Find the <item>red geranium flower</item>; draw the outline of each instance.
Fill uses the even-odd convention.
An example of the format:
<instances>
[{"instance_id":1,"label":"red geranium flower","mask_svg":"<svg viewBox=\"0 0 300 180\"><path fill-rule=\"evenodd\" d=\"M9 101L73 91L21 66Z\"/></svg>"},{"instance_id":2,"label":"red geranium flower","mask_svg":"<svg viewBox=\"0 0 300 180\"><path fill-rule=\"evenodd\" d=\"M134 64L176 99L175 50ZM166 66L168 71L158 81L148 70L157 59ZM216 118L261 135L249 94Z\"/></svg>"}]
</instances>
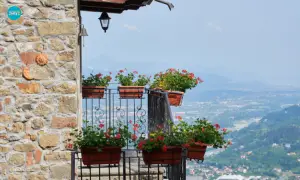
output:
<instances>
[{"instance_id":1,"label":"red geranium flower","mask_svg":"<svg viewBox=\"0 0 300 180\"><path fill-rule=\"evenodd\" d=\"M217 130L219 130L220 129L220 125L218 124L216 124L214 125Z\"/></svg>"},{"instance_id":2,"label":"red geranium flower","mask_svg":"<svg viewBox=\"0 0 300 180\"><path fill-rule=\"evenodd\" d=\"M180 116L176 116L176 120L177 118L180 122L182 119L182 117Z\"/></svg>"},{"instance_id":3,"label":"red geranium flower","mask_svg":"<svg viewBox=\"0 0 300 180\"><path fill-rule=\"evenodd\" d=\"M67 148L70 149L74 148L73 147L73 144L67 144Z\"/></svg>"},{"instance_id":4,"label":"red geranium flower","mask_svg":"<svg viewBox=\"0 0 300 180\"><path fill-rule=\"evenodd\" d=\"M162 123L161 125L157 125L158 130L159 129L162 129L164 127Z\"/></svg>"},{"instance_id":5,"label":"red geranium flower","mask_svg":"<svg viewBox=\"0 0 300 180\"><path fill-rule=\"evenodd\" d=\"M133 134L132 133L131 138L134 142L137 138L137 135L136 134Z\"/></svg>"},{"instance_id":6,"label":"red geranium flower","mask_svg":"<svg viewBox=\"0 0 300 180\"><path fill-rule=\"evenodd\" d=\"M183 147L187 148L191 146L188 144L183 144Z\"/></svg>"},{"instance_id":7,"label":"red geranium flower","mask_svg":"<svg viewBox=\"0 0 300 180\"><path fill-rule=\"evenodd\" d=\"M145 144L145 141L140 141L138 145L138 149L141 149L139 150L143 149L143 145Z\"/></svg>"},{"instance_id":8,"label":"red geranium flower","mask_svg":"<svg viewBox=\"0 0 300 180\"><path fill-rule=\"evenodd\" d=\"M157 139L159 141L163 141L164 139L164 137L162 136L158 136Z\"/></svg>"},{"instance_id":9,"label":"red geranium flower","mask_svg":"<svg viewBox=\"0 0 300 180\"><path fill-rule=\"evenodd\" d=\"M102 76L102 74L100 73L95 75L97 76L95 77L101 78Z\"/></svg>"},{"instance_id":10,"label":"red geranium flower","mask_svg":"<svg viewBox=\"0 0 300 180\"><path fill-rule=\"evenodd\" d=\"M162 147L162 151L165 152L167 151L167 146L165 145Z\"/></svg>"},{"instance_id":11,"label":"red geranium flower","mask_svg":"<svg viewBox=\"0 0 300 180\"><path fill-rule=\"evenodd\" d=\"M133 130L136 131L138 130L139 126L139 124L134 124Z\"/></svg>"},{"instance_id":12,"label":"red geranium flower","mask_svg":"<svg viewBox=\"0 0 300 180\"><path fill-rule=\"evenodd\" d=\"M200 83L204 82L199 76L197 79Z\"/></svg>"},{"instance_id":13,"label":"red geranium flower","mask_svg":"<svg viewBox=\"0 0 300 180\"><path fill-rule=\"evenodd\" d=\"M99 128L101 128L101 130L104 126L105 125L101 123L100 125L99 123Z\"/></svg>"},{"instance_id":14,"label":"red geranium flower","mask_svg":"<svg viewBox=\"0 0 300 180\"><path fill-rule=\"evenodd\" d=\"M222 130L224 133L228 131L226 130L228 129L224 128Z\"/></svg>"},{"instance_id":15,"label":"red geranium flower","mask_svg":"<svg viewBox=\"0 0 300 180\"><path fill-rule=\"evenodd\" d=\"M119 134L116 134L115 138L118 139L122 138L120 137L122 136L118 133Z\"/></svg>"}]
</instances>

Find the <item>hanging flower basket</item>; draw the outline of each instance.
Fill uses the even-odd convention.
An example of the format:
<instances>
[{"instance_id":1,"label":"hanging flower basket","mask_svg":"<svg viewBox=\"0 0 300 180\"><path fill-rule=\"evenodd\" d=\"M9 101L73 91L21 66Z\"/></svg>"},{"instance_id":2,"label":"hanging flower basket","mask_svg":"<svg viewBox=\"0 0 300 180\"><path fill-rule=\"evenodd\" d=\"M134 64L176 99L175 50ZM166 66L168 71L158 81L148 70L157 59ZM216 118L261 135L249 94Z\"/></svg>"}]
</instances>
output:
<instances>
[{"instance_id":1,"label":"hanging flower basket","mask_svg":"<svg viewBox=\"0 0 300 180\"><path fill-rule=\"evenodd\" d=\"M105 164L119 164L121 157L121 147L105 147L101 149L101 152L98 151L98 148L82 148L81 150L82 156L82 160L84 165L88 165Z\"/></svg>"},{"instance_id":2,"label":"hanging flower basket","mask_svg":"<svg viewBox=\"0 0 300 180\"><path fill-rule=\"evenodd\" d=\"M107 89L103 86L83 86L82 89L82 94L83 98L102 98L104 97L105 89Z\"/></svg>"},{"instance_id":3,"label":"hanging flower basket","mask_svg":"<svg viewBox=\"0 0 300 180\"><path fill-rule=\"evenodd\" d=\"M168 96L169 102L171 106L181 106L182 101L184 93L183 92L175 91L168 91Z\"/></svg>"},{"instance_id":4,"label":"hanging flower basket","mask_svg":"<svg viewBox=\"0 0 300 180\"><path fill-rule=\"evenodd\" d=\"M187 148L187 158L191 159L200 160L204 160L204 156L207 148L207 145L203 145L199 146L195 145L196 146L191 146Z\"/></svg>"},{"instance_id":5,"label":"hanging flower basket","mask_svg":"<svg viewBox=\"0 0 300 180\"><path fill-rule=\"evenodd\" d=\"M179 164L181 163L182 153L182 148L180 147L173 147L171 146L167 147L167 152L163 152L162 150L155 150L151 152L144 151L144 150L142 151L144 163L147 165L156 164L167 164L172 165Z\"/></svg>"},{"instance_id":6,"label":"hanging flower basket","mask_svg":"<svg viewBox=\"0 0 300 180\"><path fill-rule=\"evenodd\" d=\"M120 98L129 99L139 99L143 97L143 95L145 87L143 86L119 86L118 88L120 96Z\"/></svg>"}]
</instances>

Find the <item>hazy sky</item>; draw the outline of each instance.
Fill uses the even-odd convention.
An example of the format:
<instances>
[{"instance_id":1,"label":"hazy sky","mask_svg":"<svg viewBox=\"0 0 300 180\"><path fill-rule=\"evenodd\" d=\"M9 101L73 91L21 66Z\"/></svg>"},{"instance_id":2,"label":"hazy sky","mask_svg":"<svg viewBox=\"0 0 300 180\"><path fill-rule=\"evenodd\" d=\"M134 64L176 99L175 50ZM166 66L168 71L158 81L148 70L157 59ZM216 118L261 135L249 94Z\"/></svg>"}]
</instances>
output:
<instances>
[{"instance_id":1,"label":"hazy sky","mask_svg":"<svg viewBox=\"0 0 300 180\"><path fill-rule=\"evenodd\" d=\"M110 26L106 34L102 30L98 19L101 13L82 12L83 23L88 31L89 36L85 38L85 45L83 52L84 73L89 73L93 67L97 71L114 71L125 67L136 70L154 73L170 67L183 68L197 72L201 77L201 73L208 73L221 75L237 81L260 81L275 84L300 86L300 9L300 0L180 0L168 0L174 4L175 8L170 12L166 5L155 2L149 6L141 8L137 11L126 11L121 14L110 14L111 18Z\"/></svg>"}]
</instances>

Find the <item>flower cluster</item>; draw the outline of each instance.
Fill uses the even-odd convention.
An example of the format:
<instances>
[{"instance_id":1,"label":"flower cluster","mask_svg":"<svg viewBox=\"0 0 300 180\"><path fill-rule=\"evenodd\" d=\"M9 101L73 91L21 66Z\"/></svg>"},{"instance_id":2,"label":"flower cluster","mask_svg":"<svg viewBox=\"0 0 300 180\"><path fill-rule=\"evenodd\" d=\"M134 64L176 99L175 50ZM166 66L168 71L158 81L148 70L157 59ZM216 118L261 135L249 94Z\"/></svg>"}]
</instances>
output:
<instances>
[{"instance_id":1,"label":"flower cluster","mask_svg":"<svg viewBox=\"0 0 300 180\"><path fill-rule=\"evenodd\" d=\"M203 80L202 79L198 77L198 78L192 73L191 73L186 70L177 70L173 68L169 68L166 72L161 72L157 74L155 74L154 78L154 82L152 83L151 88L157 88L165 90L176 91L184 92L188 89L191 89L197 86L198 84L203 82Z\"/></svg>"},{"instance_id":2,"label":"flower cluster","mask_svg":"<svg viewBox=\"0 0 300 180\"><path fill-rule=\"evenodd\" d=\"M158 150L167 151L168 147L177 146L181 147L181 146L185 147L188 138L187 135L189 134L184 133L183 134L184 130L181 126L173 124L170 120L168 123L172 129L171 133L164 130L163 125L157 125L157 130L153 132L150 133L148 138L141 136L138 141L137 148L137 149L146 151L150 152L156 150Z\"/></svg>"},{"instance_id":3,"label":"flower cluster","mask_svg":"<svg viewBox=\"0 0 300 180\"><path fill-rule=\"evenodd\" d=\"M132 132L130 142L135 142L136 141L138 137L137 136L138 131L140 127L140 125L136 123L132 123L134 122L131 120L129 120L129 125L131 125L133 130L133 134Z\"/></svg>"},{"instance_id":4,"label":"flower cluster","mask_svg":"<svg viewBox=\"0 0 300 180\"><path fill-rule=\"evenodd\" d=\"M151 76L149 77L148 77L145 75L139 75L137 71L129 72L128 72L126 68L124 70L120 70L115 77L115 80L119 82L122 86L143 86L147 85L150 81Z\"/></svg>"},{"instance_id":5,"label":"flower cluster","mask_svg":"<svg viewBox=\"0 0 300 180\"><path fill-rule=\"evenodd\" d=\"M138 139L137 148L137 149L146 151L150 152L156 150L162 150L163 152L167 151L167 145L168 145L165 141L165 140L167 136L167 132L166 134L160 126L156 132L154 132L150 133L149 138L146 139L146 138L142 136Z\"/></svg>"},{"instance_id":6,"label":"flower cluster","mask_svg":"<svg viewBox=\"0 0 300 180\"><path fill-rule=\"evenodd\" d=\"M109 128L105 129L105 125L102 123L99 124L99 126L88 126L84 128L80 131L78 129L74 129L72 133L71 133L75 138L74 145L76 149L79 149L85 147L96 147L100 149L107 146L114 146L123 147L126 145L127 141L131 136L131 134L128 129L129 128L120 122L115 126L117 127Z\"/></svg>"},{"instance_id":7,"label":"flower cluster","mask_svg":"<svg viewBox=\"0 0 300 180\"><path fill-rule=\"evenodd\" d=\"M154 150L160 150L165 151L171 146L180 146L186 148L193 146L211 146L215 148L225 148L229 145L231 145L231 141L225 141L225 135L229 133L226 128L220 129L220 125L218 124L213 125L205 119L202 120L198 119L193 124L189 124L182 120L182 116L176 116L180 123L175 124L169 121L169 125L171 128L171 132L164 131L162 126L157 126L157 130L149 134L148 138L141 136L137 141L137 149L146 151L150 152Z\"/></svg>"},{"instance_id":8,"label":"flower cluster","mask_svg":"<svg viewBox=\"0 0 300 180\"><path fill-rule=\"evenodd\" d=\"M110 74L105 76L100 73L96 74L97 75L90 74L90 76L86 78L83 75L82 78L82 85L85 86L102 86L107 87L110 81L112 80L111 73Z\"/></svg>"},{"instance_id":9,"label":"flower cluster","mask_svg":"<svg viewBox=\"0 0 300 180\"><path fill-rule=\"evenodd\" d=\"M229 133L227 129L225 128L221 129L219 124L214 124L210 123L207 119L198 119L191 125L185 126L186 128L185 130L189 138L188 140L188 144L194 146L209 145L215 148L225 148L229 145L231 145L231 141L226 141L225 139L225 135ZM180 124L186 124L185 122L181 121Z\"/></svg>"}]
</instances>

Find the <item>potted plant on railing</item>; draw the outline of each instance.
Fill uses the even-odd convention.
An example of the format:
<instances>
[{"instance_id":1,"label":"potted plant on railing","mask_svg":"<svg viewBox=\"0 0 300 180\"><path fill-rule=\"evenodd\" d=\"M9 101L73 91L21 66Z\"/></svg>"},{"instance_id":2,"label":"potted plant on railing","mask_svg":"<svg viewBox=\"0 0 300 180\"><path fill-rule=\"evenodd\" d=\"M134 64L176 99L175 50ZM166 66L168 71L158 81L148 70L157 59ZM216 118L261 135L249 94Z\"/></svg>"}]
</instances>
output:
<instances>
[{"instance_id":1,"label":"potted plant on railing","mask_svg":"<svg viewBox=\"0 0 300 180\"><path fill-rule=\"evenodd\" d=\"M105 90L111 80L112 79L110 75L108 75L104 76L100 73L95 75L91 74L90 75L90 76L86 78L83 75L82 78L82 96L85 98L103 98Z\"/></svg>"},{"instance_id":2,"label":"potted plant on railing","mask_svg":"<svg viewBox=\"0 0 300 180\"><path fill-rule=\"evenodd\" d=\"M156 164L169 164L173 165L176 164L180 164L180 163L182 159L182 148L185 143L187 138L186 138L184 133L177 129L177 131L174 125L172 133L162 131L162 127L159 127L157 131L150 133L148 138L140 137L137 144L137 149L142 150L143 159L145 164L147 165Z\"/></svg>"},{"instance_id":3,"label":"potted plant on railing","mask_svg":"<svg viewBox=\"0 0 300 180\"><path fill-rule=\"evenodd\" d=\"M192 159L200 160L204 160L204 156L207 148L208 146L212 146L214 148L225 148L229 145L231 145L231 141L226 141L224 136L229 133L228 132L226 128L220 129L220 125L216 124L214 125L207 120L205 119L198 119L191 125L187 125L187 123L182 121L181 121L179 126L185 127L186 131L185 130L186 136L189 136L187 150L187 158Z\"/></svg>"},{"instance_id":4,"label":"potted plant on railing","mask_svg":"<svg viewBox=\"0 0 300 180\"><path fill-rule=\"evenodd\" d=\"M127 69L123 70L120 70L117 74L115 78L116 80L121 86L118 87L120 98L135 99L137 99L142 98L144 91L145 87L150 81L150 77L148 77L145 75L138 75L138 72L136 71L131 72L127 72Z\"/></svg>"},{"instance_id":5,"label":"potted plant on railing","mask_svg":"<svg viewBox=\"0 0 300 180\"><path fill-rule=\"evenodd\" d=\"M170 105L175 106L180 106L182 101L183 96L187 89L191 89L197 86L198 84L204 82L198 77L197 79L194 74L189 72L186 70L178 70L171 68L164 72L165 73L161 72L160 73L155 75L154 77L154 81L151 86L152 89L160 89L168 92L168 97Z\"/></svg>"},{"instance_id":6,"label":"potted plant on railing","mask_svg":"<svg viewBox=\"0 0 300 180\"><path fill-rule=\"evenodd\" d=\"M87 126L81 130L75 129L72 135L75 137L74 146L76 149L80 149L82 156L82 160L84 165L105 164L119 164L121 156L121 148L125 146L127 141L131 137L131 133L128 131L128 127L118 123L117 127L104 129L105 124L101 124L98 126Z\"/></svg>"}]
</instances>

